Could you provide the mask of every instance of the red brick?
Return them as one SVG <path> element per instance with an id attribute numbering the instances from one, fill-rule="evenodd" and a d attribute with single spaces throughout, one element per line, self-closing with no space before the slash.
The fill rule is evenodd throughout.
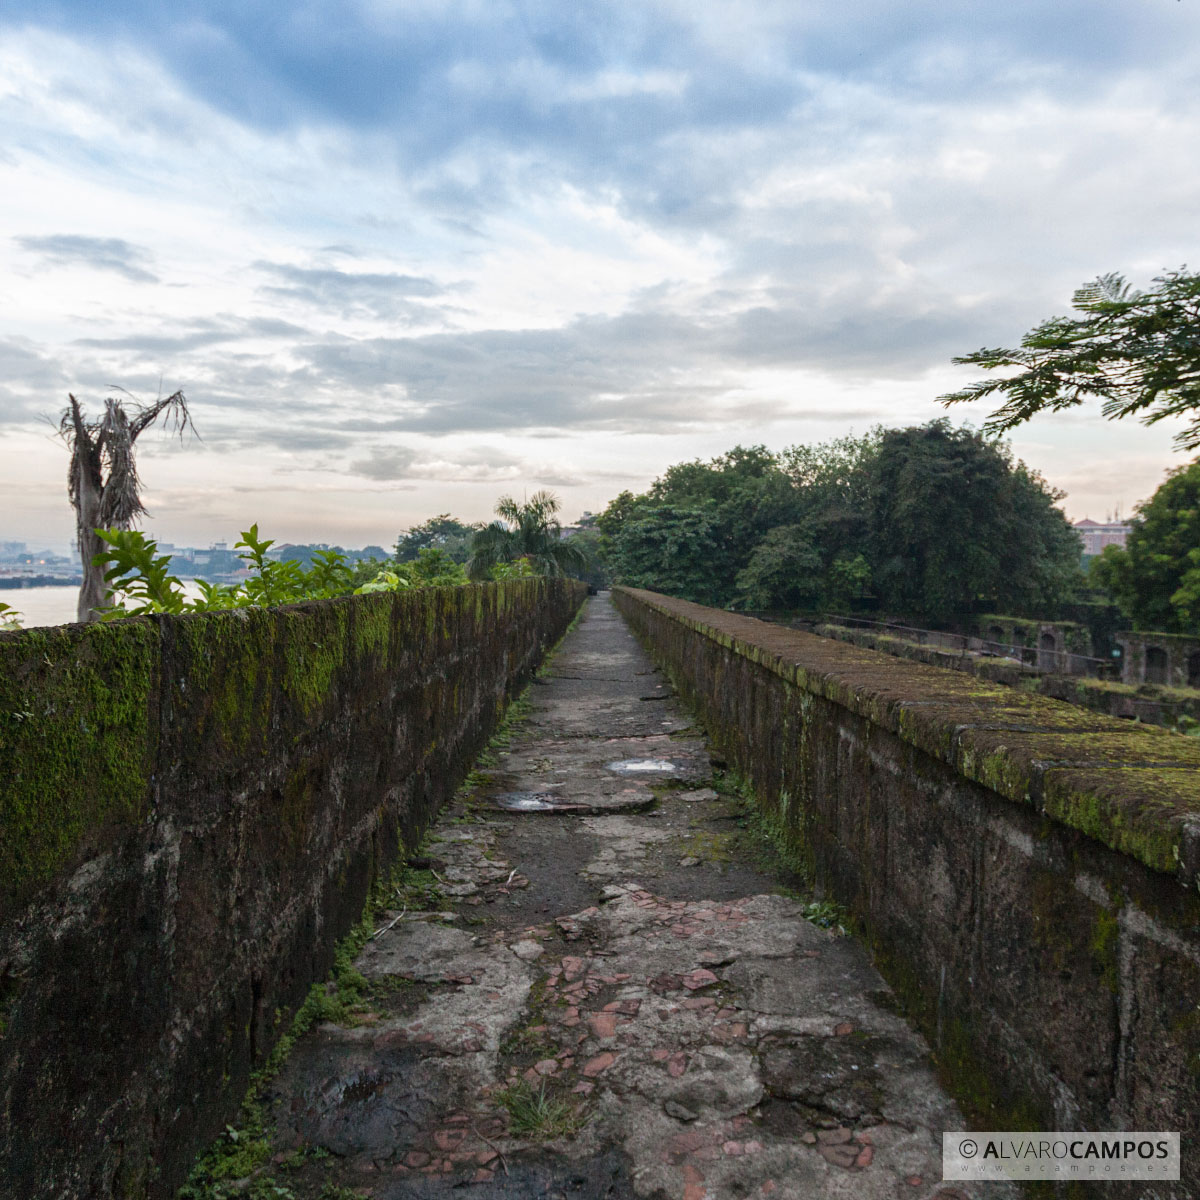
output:
<path id="1" fill-rule="evenodd" d="M 604 1052 L 591 1059 L 584 1065 L 582 1073 L 586 1076 L 593 1077 L 608 1069 L 614 1062 L 616 1056 L 610 1052 Z"/>

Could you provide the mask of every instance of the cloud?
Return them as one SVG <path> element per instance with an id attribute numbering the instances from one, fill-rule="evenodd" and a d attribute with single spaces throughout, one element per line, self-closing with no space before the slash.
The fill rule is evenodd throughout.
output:
<path id="1" fill-rule="evenodd" d="M 0 338 L 0 425 L 19 426 L 50 415 L 49 407 L 54 409 L 53 416 L 56 424 L 58 414 L 57 409 L 65 404 L 70 380 L 57 358 L 43 351 L 28 339 L 20 337 Z"/>
<path id="2" fill-rule="evenodd" d="M 21 249 L 39 256 L 42 262 L 54 266 L 69 266 L 83 265 L 96 270 L 111 271 L 135 283 L 159 283 L 159 277 L 146 268 L 153 263 L 153 256 L 149 250 L 118 238 L 57 234 L 46 236 L 18 236 L 13 239 Z"/>
<path id="3" fill-rule="evenodd" d="M 874 0 L 853 6 L 822 0 L 801 4 L 757 0 L 704 7 L 673 0 L 652 4 L 589 0 L 567 7 L 534 3 L 486 6 L 471 0 L 433 4 L 315 1 L 266 18 L 261 4 L 198 3 L 182 21 L 174 9 L 148 0 L 116 0 L 101 6 L 82 0 L 9 0 L 9 20 L 68 30 L 104 50 L 137 44 L 203 106 L 274 138 L 327 126 L 364 138 L 446 217 L 465 221 L 515 202 L 539 182 L 567 180 L 589 190 L 615 188 L 628 211 L 688 225 L 730 214 L 729 199 L 746 176 L 728 167 L 779 148 L 815 167 L 836 146 L 853 146 L 905 122 L 919 129 L 942 110 L 1003 106 L 1037 91 L 1055 93 L 1086 107 L 1123 75 L 1190 72 L 1190 48 L 1200 27 L 1195 5 L 1140 6 L 1133 13 L 1127 0 L 1019 0 L 988 8 L 920 0 L 901 6 Z M 871 105 L 864 113 L 854 103 L 856 92 Z"/>
<path id="4" fill-rule="evenodd" d="M 400 316 L 413 324 L 434 322 L 442 323 L 438 310 L 420 302 L 444 295 L 447 289 L 426 277 L 395 273 L 348 272 L 332 268 L 306 268 L 288 264 L 260 261 L 253 264 L 257 270 L 280 281 L 261 288 L 265 294 L 297 301 L 319 309 L 335 311 L 344 316 L 366 315 L 394 319 Z"/>
<path id="5" fill-rule="evenodd" d="M 565 468 L 562 464 L 536 463 L 491 447 L 459 450 L 445 453 L 421 452 L 411 447 L 374 447 L 366 458 L 351 462 L 348 468 L 351 474 L 379 482 L 398 483 L 420 480 L 448 483 L 534 483 L 552 486 L 574 486 L 591 481 L 595 476 Z"/>
<path id="6" fill-rule="evenodd" d="M 554 329 L 465 331 L 400 338 L 332 338 L 297 345 L 295 387 L 299 392 L 379 394 L 381 387 L 394 389 L 389 401 L 372 405 L 375 414 L 347 426 L 357 433 L 400 431 L 439 434 L 470 430 L 673 432 L 724 423 L 734 417 L 747 369 L 784 368 L 844 375 L 851 379 L 912 378 L 929 369 L 931 344 L 948 356 L 969 341 L 972 316 L 950 303 L 919 302 L 904 293 L 869 306 L 863 296 L 848 293 L 837 306 L 787 291 L 774 306 L 707 316 L 661 308 L 641 308 L 611 317 L 589 316 Z M 808 397 L 784 393 L 755 409 L 778 417 L 806 412 Z"/>
<path id="7" fill-rule="evenodd" d="M 165 354 L 179 356 L 198 349 L 207 349 L 218 345 L 253 339 L 292 339 L 307 335 L 307 331 L 301 326 L 275 318 L 237 318 L 225 313 L 217 317 L 196 319 L 185 323 L 182 329 L 174 333 L 140 333 L 109 337 L 78 338 L 75 345 L 104 350 L 131 350 L 146 358 L 158 359 Z"/>
<path id="8" fill-rule="evenodd" d="M 0 348 L 0 421 L 26 422 L 67 386 L 92 396 L 114 381 L 144 394 L 184 385 L 210 451 L 273 455 L 288 468 L 341 475 L 358 493 L 454 482 L 594 481 L 628 463 L 635 442 L 646 472 L 775 427 L 820 437 L 853 420 L 923 418 L 954 381 L 948 359 L 984 344 L 1009 344 L 1042 318 L 1066 310 L 1072 288 L 1103 270 L 1124 269 L 1137 284 L 1190 258 L 1200 177 L 1193 53 L 1200 7 L 1110 0 L 1019 0 L 986 9 L 927 0 L 912 3 L 750 0 L 706 7 L 674 0 L 482 5 L 476 0 L 321 0 L 275 9 L 198 0 L 186 17 L 152 0 L 11 0 L 0 45 L 0 215 L 7 230 L 75 232 L 4 240 L 0 259 L 23 284 Z M 105 274 L 67 279 L 51 267 L 87 265 Z M 542 462 L 531 439 L 552 443 L 560 462 Z M 123 281 L 169 280 L 161 289 L 114 287 Z M 494 438 L 504 455 L 463 447 Z M 951 413 L 979 421 L 984 405 Z"/>

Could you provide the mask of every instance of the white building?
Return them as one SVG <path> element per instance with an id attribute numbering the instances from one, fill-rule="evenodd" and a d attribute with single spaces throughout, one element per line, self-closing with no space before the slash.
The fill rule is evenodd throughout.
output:
<path id="1" fill-rule="evenodd" d="M 1101 523 L 1086 518 L 1073 526 L 1083 539 L 1083 553 L 1087 555 L 1099 555 L 1106 546 L 1114 545 L 1123 549 L 1132 527 L 1128 523 L 1117 521 Z"/>

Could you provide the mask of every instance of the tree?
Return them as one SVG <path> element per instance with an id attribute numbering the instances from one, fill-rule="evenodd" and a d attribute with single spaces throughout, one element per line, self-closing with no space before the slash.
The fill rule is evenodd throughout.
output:
<path id="1" fill-rule="evenodd" d="M 776 456 L 761 447 L 738 448 L 711 461 L 674 465 L 641 497 L 623 491 L 598 519 L 615 580 L 715 606 L 839 610 L 876 600 L 893 611 L 942 620 L 980 605 L 1046 615 L 1071 593 L 1079 576 L 1079 539 L 1053 502 L 1059 497 L 1001 446 L 967 429 L 953 430 L 945 420 L 923 427 L 875 431 L 818 445 L 789 447 Z"/>
<path id="2" fill-rule="evenodd" d="M 621 583 L 664 593 L 710 606 L 722 604 L 732 587 L 733 579 L 722 577 L 712 564 L 724 559 L 723 538 L 714 501 L 692 507 L 653 503 L 635 504 L 624 518 L 610 555 L 614 576 Z"/>
<path id="3" fill-rule="evenodd" d="M 596 520 L 613 577 L 634 586 L 642 586 L 712 605 L 727 605 L 734 597 L 737 574 L 746 567 L 755 545 L 774 527 L 794 520 L 794 488 L 775 455 L 762 446 L 738 447 L 709 461 L 696 460 L 670 466 L 642 497 L 623 491 Z"/>
<path id="4" fill-rule="evenodd" d="M 865 464 L 875 451 L 878 434 L 859 439 L 846 438 L 821 446 L 795 446 L 776 455 L 761 446 L 739 447 L 706 462 L 698 460 L 670 467 L 643 497 L 623 491 L 597 519 L 615 578 L 710 604 L 762 608 L 815 606 L 860 596 L 870 571 L 859 553 L 865 534 Z"/>
<path id="5" fill-rule="evenodd" d="M 494 510 L 500 519 L 475 532 L 467 565 L 468 574 L 473 580 L 490 578 L 493 567 L 525 558 L 536 575 L 562 576 L 570 571 L 582 571 L 586 566 L 586 560 L 579 547 L 561 538 L 561 527 L 557 519 L 560 503 L 557 497 L 549 491 L 539 491 L 523 503 L 506 496 L 499 500 Z"/>
<path id="6" fill-rule="evenodd" d="M 1173 470 L 1149 500 L 1138 506 L 1124 550 L 1110 545 L 1091 565 L 1092 576 L 1109 590 L 1137 628 L 1182 633 L 1200 633 L 1200 460 Z"/>
<path id="7" fill-rule="evenodd" d="M 78 604 L 78 621 L 96 621 L 105 605 L 107 591 L 102 567 L 94 560 L 105 549 L 97 529 L 129 530 L 140 515 L 146 512 L 140 497 L 140 484 L 135 465 L 135 444 L 141 433 L 161 418 L 171 423 L 181 436 L 192 422 L 182 390 L 146 406 L 132 404 L 132 414 L 126 410 L 125 401 L 114 397 L 106 399 L 104 414 L 98 421 L 88 422 L 77 399 L 69 393 L 69 403 L 61 418 L 59 430 L 71 453 L 68 482 L 69 497 L 76 513 L 77 538 L 82 568 L 82 581 Z"/>
<path id="8" fill-rule="evenodd" d="M 401 534 L 395 545 L 395 560 L 402 563 L 415 560 L 422 549 L 438 549 L 444 551 L 456 562 L 465 563 L 470 556 L 472 539 L 482 526 L 475 524 L 465 524 L 444 513 L 431 518 Z"/>
<path id="9" fill-rule="evenodd" d="M 737 574 L 736 583 L 739 605 L 748 609 L 805 608 L 818 604 L 822 594 L 823 561 L 808 531 L 803 525 L 785 525 L 772 528 L 755 547 L 746 566 Z"/>
<path id="10" fill-rule="evenodd" d="M 1040 477 L 1012 459 L 1009 449 L 967 428 L 954 430 L 945 419 L 924 426 L 884 431 L 872 468 L 869 550 L 873 587 L 889 609 L 937 621 L 978 608 L 1045 616 L 1069 595 L 1081 577 L 1079 538 L 1055 503 L 1060 497 Z"/>
<path id="11" fill-rule="evenodd" d="M 463 564 L 453 558 L 447 550 L 439 546 L 421 548 L 414 559 L 402 565 L 407 578 L 417 587 L 436 587 L 453 586 L 467 583 L 467 576 Z"/>
<path id="12" fill-rule="evenodd" d="M 1000 395 L 1006 402 L 985 422 L 984 432 L 1003 433 L 1044 410 L 1056 411 L 1081 404 L 1087 397 L 1101 398 L 1103 415 L 1111 420 L 1137 413 L 1147 425 L 1176 415 L 1191 418 L 1175 442 L 1186 451 L 1200 447 L 1200 276 L 1183 269 L 1155 278 L 1155 287 L 1143 292 L 1133 291 L 1120 274 L 1107 274 L 1074 292 L 1072 304 L 1081 317 L 1052 317 L 1025 335 L 1017 349 L 986 349 L 952 360 L 957 364 L 979 365 L 988 369 L 1019 367 L 1017 375 L 984 380 L 939 398 L 946 405 Z"/>

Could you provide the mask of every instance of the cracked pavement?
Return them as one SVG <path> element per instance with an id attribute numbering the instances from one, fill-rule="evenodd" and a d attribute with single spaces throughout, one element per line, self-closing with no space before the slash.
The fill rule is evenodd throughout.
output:
<path id="1" fill-rule="evenodd" d="M 265 1096 L 274 1129 L 270 1169 L 297 1199 L 357 1195 L 386 1200 L 459 1196 L 695 1200 L 830 1197 L 913 1200 L 1016 1197 L 1010 1185 L 941 1183 L 941 1132 L 967 1126 L 936 1080 L 925 1043 L 897 1012 L 889 989 L 856 941 L 810 922 L 753 828 L 716 789 L 705 740 L 674 702 L 667 685 L 603 595 L 593 600 L 531 692 L 531 711 L 473 789 L 445 812 L 422 851 L 441 887 L 433 911 L 387 913 L 355 964 L 370 986 L 350 1024 L 322 1024 L 300 1040 Z"/>

